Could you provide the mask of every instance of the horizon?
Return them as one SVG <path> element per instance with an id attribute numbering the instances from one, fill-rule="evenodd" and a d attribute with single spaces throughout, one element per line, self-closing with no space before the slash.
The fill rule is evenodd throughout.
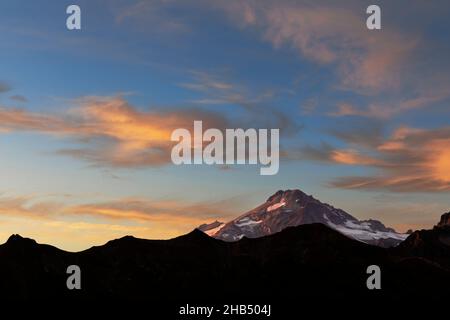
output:
<path id="1" fill-rule="evenodd" d="M 147 239 L 169 239 L 185 234 L 205 223 L 231 220 L 258 206 L 278 190 L 297 189 L 350 214 L 359 220 L 376 219 L 400 232 L 432 228 L 450 208 L 450 61 L 450 23 L 450 4 L 442 0 L 431 3 L 377 1 L 382 11 L 382 29 L 369 31 L 366 24 L 368 1 L 348 0 L 337 5 L 327 1 L 219 1 L 190 0 L 186 1 L 92 0 L 75 1 L 81 9 L 81 30 L 66 29 L 68 1 L 46 0 L 33 2 L 5 0 L 0 5 L 1 50 L 0 109 L 0 242 L 4 243 L 13 233 L 69 251 L 80 251 L 127 235 Z M 220 164 L 176 165 L 171 161 L 171 151 L 175 144 L 170 138 L 173 130 L 191 128 L 196 120 L 203 121 L 205 129 L 279 129 L 279 170 L 274 175 L 260 175 L 261 165 Z"/>
<path id="2" fill-rule="evenodd" d="M 104 245 L 113 240 L 117 240 L 121 239 L 125 237 L 133 237 L 138 239 L 149 240 L 168 240 L 176 238 L 185 235 L 189 234 L 197 230 L 207 235 L 207 234 L 199 229 L 202 225 L 207 225 L 216 222 L 227 223 L 234 220 L 250 211 L 255 208 L 252 208 L 244 212 L 238 214 L 233 217 L 230 217 L 231 220 L 219 221 L 221 220 L 214 220 L 206 221 L 202 224 L 194 227 L 193 228 L 182 233 L 167 237 L 157 238 L 150 238 L 134 236 L 133 234 L 126 234 L 116 237 L 117 238 L 106 239 L 102 242 L 89 244 L 87 247 L 77 247 L 72 249 L 68 248 L 60 247 L 56 244 L 58 242 L 50 243 L 42 242 L 37 239 L 28 236 L 23 234 L 15 233 L 11 233 L 0 245 L 6 243 L 11 237 L 18 236 L 25 239 L 30 239 L 35 241 L 39 244 L 51 245 L 63 251 L 77 253 L 91 248 L 96 246 L 100 246 Z M 410 231 L 415 231 L 431 229 L 439 223 L 439 219 L 432 224 L 432 225 L 417 229 L 410 229 L 403 231 L 395 230 L 398 232 L 405 234 Z M 322 201 L 313 195 L 311 194 L 306 194 L 325 204 L 328 204 L 334 207 L 333 205 Z M 293 191 L 298 190 L 304 192 L 299 189 L 287 189 L 285 190 L 279 190 L 272 194 L 271 196 L 275 194 L 280 191 Z M 448 212 L 445 212 L 438 216 L 440 217 Z M 392 226 L 386 225 L 387 228 Z M 360 219 L 358 217 L 354 216 L 355 218 Z M 341 209 L 340 207 L 335 209 Z M 331 226 L 326 226 L 329 228 Z M 344 233 L 340 232 L 341 233 L 345 235 Z"/>

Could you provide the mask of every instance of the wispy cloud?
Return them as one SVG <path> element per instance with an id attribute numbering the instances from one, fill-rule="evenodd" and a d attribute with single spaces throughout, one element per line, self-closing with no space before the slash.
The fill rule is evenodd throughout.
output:
<path id="1" fill-rule="evenodd" d="M 29 101 L 28 100 L 25 96 L 21 95 L 12 95 L 10 98 L 11 100 L 24 103 L 25 102 Z"/>
<path id="2" fill-rule="evenodd" d="M 320 64 L 337 66 L 338 75 L 341 87 L 362 91 L 378 91 L 399 86 L 400 82 L 398 76 L 400 71 L 412 50 L 417 46 L 418 40 L 415 36 L 390 28 L 389 32 L 369 32 L 365 26 L 364 15 L 358 14 L 358 10 L 332 5 L 328 2 L 306 3 L 300 3 L 289 1 L 229 1 L 221 4 L 236 22 L 246 27 L 255 27 L 260 29 L 264 38 L 278 48 L 284 46 L 296 48 L 303 57 Z"/>
<path id="3" fill-rule="evenodd" d="M 44 201 L 34 202 L 35 198 L 34 196 L 8 196 L 2 195 L 0 198 L 0 215 L 16 216 L 28 218 L 45 218 L 53 215 L 57 213 L 62 207 L 59 203 L 51 201 Z"/>
<path id="4" fill-rule="evenodd" d="M 72 109 L 68 115 L 51 115 L 31 112 L 24 110 L 5 108 L 0 109 L 0 128 L 1 132 L 22 131 L 30 131 L 69 139 L 82 145 L 80 148 L 59 149 L 58 153 L 72 156 L 89 161 L 93 164 L 118 167 L 137 167 L 161 165 L 170 162 L 170 151 L 173 144 L 170 139 L 173 130 L 179 128 L 192 128 L 194 120 L 202 120 L 205 127 L 224 128 L 227 120 L 220 114 L 197 109 L 141 111 L 126 102 L 122 97 L 88 97 L 77 100 L 78 106 Z"/>
<path id="5" fill-rule="evenodd" d="M 347 103 L 341 103 L 337 105 L 337 109 L 328 113 L 328 115 L 337 117 L 342 116 L 358 116 L 371 118 L 388 119 L 406 112 L 428 107 L 429 107 L 450 97 L 450 80 L 446 86 L 438 88 L 429 88 L 424 92 L 415 95 L 415 97 L 409 98 L 392 99 L 392 101 L 387 102 L 385 101 L 377 103 L 372 103 L 367 106 L 357 106 Z"/>
<path id="6" fill-rule="evenodd" d="M 356 140 L 344 134 L 340 135 L 344 142 L 352 144 L 354 149 L 335 148 L 328 144 L 323 144 L 318 147 L 308 147 L 303 149 L 301 154 L 307 159 L 343 165 L 364 166 L 375 169 L 378 173 L 367 176 L 350 176 L 340 177 L 330 182 L 330 186 L 339 188 L 350 189 L 375 190 L 387 190 L 395 192 L 437 192 L 450 191 L 450 133 L 450 127 L 445 127 L 434 129 L 420 129 L 408 127 L 399 127 L 386 139 L 360 139 Z"/>
<path id="7" fill-rule="evenodd" d="M 212 105 L 217 104 L 233 104 L 238 105 L 247 109 L 257 108 L 260 104 L 271 100 L 276 94 L 275 90 L 271 89 L 266 89 L 259 93 L 255 94 L 245 86 L 234 81 L 229 80 L 223 75 L 218 72 L 214 73 L 202 71 L 189 71 L 193 81 L 180 83 L 179 86 L 201 93 L 203 95 L 201 99 L 192 100 L 191 102 L 199 104 L 208 104 Z"/>
<path id="8" fill-rule="evenodd" d="M 12 89 L 10 85 L 8 83 L 1 81 L 0 82 L 0 93 L 2 93 L 10 91 Z"/>
<path id="9" fill-rule="evenodd" d="M 180 83 L 179 86 L 201 94 L 200 98 L 188 102 L 200 105 L 205 105 L 210 107 L 216 105 L 223 105 L 227 107 L 235 107 L 238 111 L 243 111 L 238 119 L 234 121 L 234 127 L 251 128 L 282 128 L 281 133 L 283 137 L 295 135 L 302 129 L 302 125 L 297 122 L 296 119 L 283 112 L 279 105 L 277 105 L 276 98 L 286 94 L 286 89 L 269 88 L 261 89 L 250 88 L 241 82 L 230 80 L 226 76 L 219 72 L 214 73 L 202 71 L 191 71 L 190 74 L 193 81 Z"/>
<path id="10" fill-rule="evenodd" d="M 106 221 L 118 221 L 146 223 L 159 222 L 171 222 L 178 221 L 179 225 L 187 224 L 195 226 L 206 221 L 218 219 L 225 220 L 236 216 L 242 204 L 247 202 L 247 195 L 243 195 L 198 201 L 191 201 L 180 196 L 157 198 L 132 197 L 112 198 L 107 197 L 102 200 L 91 200 L 86 203 L 85 196 L 100 196 L 96 194 L 43 194 L 11 195 L 7 193 L 0 193 L 0 216 L 19 217 L 41 220 L 51 220 L 64 217 L 91 218 L 100 218 Z"/>
<path id="11" fill-rule="evenodd" d="M 448 69 L 447 55 L 449 49 L 443 44 L 430 41 L 425 29 L 421 32 L 412 32 L 410 27 L 405 27 L 403 20 L 393 21 L 384 20 L 382 30 L 378 32 L 367 30 L 365 23 L 365 5 L 357 1 L 347 1 L 338 5 L 328 1 L 295 1 L 285 0 L 275 1 L 218 1 L 215 5 L 224 11 L 239 29 L 257 31 L 262 39 L 272 44 L 275 49 L 288 51 L 298 51 L 299 61 L 313 62 L 322 70 L 324 66 L 335 75 L 327 90 L 338 91 L 342 90 L 371 97 L 370 102 L 346 103 L 337 104 L 336 109 L 327 113 L 332 116 L 354 116 L 385 119 L 400 115 L 406 112 L 432 106 L 450 97 L 450 79 L 444 70 Z M 422 16 L 421 5 L 417 5 L 408 10 L 409 18 Z M 382 5 L 384 12 L 391 10 L 403 15 L 401 7 L 388 3 Z"/>
<path id="12" fill-rule="evenodd" d="M 115 15 L 115 20 L 117 24 L 132 23 L 138 26 L 140 30 L 147 32 L 145 33 L 158 32 L 183 33 L 190 30 L 189 24 L 184 21 L 178 16 L 169 13 L 175 8 L 174 4 L 180 5 L 180 3 L 172 0 L 141 0 L 132 2 L 128 1 L 126 3 L 116 2 L 109 5 L 111 5 Z"/>
<path id="13" fill-rule="evenodd" d="M 232 202 L 228 200 L 218 201 L 219 202 L 188 203 L 177 200 L 152 201 L 136 198 L 127 198 L 114 201 L 79 205 L 66 208 L 63 213 L 68 214 L 94 216 L 99 217 L 116 220 L 133 220 L 143 222 L 158 222 L 186 224 L 193 226 L 214 219 L 223 219 L 234 215 Z M 223 205 L 228 203 L 228 207 Z"/>

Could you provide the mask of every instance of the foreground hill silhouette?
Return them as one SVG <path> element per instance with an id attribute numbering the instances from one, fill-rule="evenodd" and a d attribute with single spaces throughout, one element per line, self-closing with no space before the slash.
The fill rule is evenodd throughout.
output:
<path id="1" fill-rule="evenodd" d="M 441 299 L 450 295 L 449 246 L 450 228 L 441 227 L 431 230 L 414 232 L 407 240 L 398 247 L 389 249 L 373 246 L 351 239 L 322 224 L 310 224 L 288 228 L 278 233 L 265 237 L 252 239 L 244 238 L 236 242 L 226 242 L 212 238 L 198 230 L 172 240 L 144 240 L 129 236 L 77 253 L 71 253 L 15 235 L 11 236 L 6 243 L 0 246 L 0 298 L 5 299 L 148 299 L 152 301 L 196 299 L 219 302 L 228 299 L 245 298 L 244 303 L 251 297 L 252 301 L 260 301 L 299 299 L 303 301 L 318 299 L 362 299 L 394 301 L 407 301 L 411 298 L 423 297 Z M 380 265 L 382 272 L 382 290 L 368 290 L 366 286 L 366 267 L 373 264 Z M 82 289 L 69 291 L 66 287 L 66 267 L 73 264 L 80 266 L 82 273 Z"/>

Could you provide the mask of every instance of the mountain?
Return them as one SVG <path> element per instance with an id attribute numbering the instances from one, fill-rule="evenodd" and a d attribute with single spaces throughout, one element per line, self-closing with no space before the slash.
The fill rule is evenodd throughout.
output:
<path id="1" fill-rule="evenodd" d="M 441 216 L 440 222 L 431 230 L 419 230 L 414 232 L 403 242 L 399 246 L 395 248 L 395 254 L 400 255 L 420 258 L 434 261 L 444 268 L 450 270 L 450 213 L 446 213 Z"/>
<path id="2" fill-rule="evenodd" d="M 440 221 L 437 226 L 438 227 L 450 227 L 450 212 L 449 212 L 442 215 Z"/>
<path id="3" fill-rule="evenodd" d="M 422 238 L 427 243 L 424 255 L 409 248 L 416 242 L 413 234 L 400 246 L 395 248 L 384 248 L 373 246 L 351 239 L 321 223 L 312 223 L 288 228 L 268 236 L 252 239 L 245 238 L 234 242 L 226 242 L 210 237 L 198 230 L 172 240 L 146 240 L 127 236 L 81 252 L 71 253 L 15 235 L 0 247 L 0 301 L 23 299 L 49 301 L 99 300 L 132 301 L 136 305 L 148 306 L 150 301 L 152 313 L 160 305 L 165 314 L 176 316 L 172 313 L 175 307 L 187 303 L 258 303 L 283 304 L 273 309 L 293 311 L 301 301 L 303 309 L 311 303 L 330 306 L 330 302 L 339 306 L 361 303 L 410 303 L 415 296 L 423 299 L 432 297 L 444 301 L 450 294 L 450 270 L 439 262 L 450 255 L 450 246 L 444 241 L 435 248 L 435 241 L 445 235 L 450 237 L 450 231 L 446 228 L 429 230 L 434 236 Z M 368 290 L 366 285 L 368 265 L 379 265 L 382 271 L 382 290 Z M 66 286 L 67 275 L 66 268 L 73 264 L 80 266 L 82 290 L 68 290 Z M 173 305 L 168 308 L 164 304 L 173 301 Z"/>
<path id="4" fill-rule="evenodd" d="M 280 190 L 268 198 L 265 203 L 227 223 L 215 221 L 214 223 L 201 225 L 198 229 L 213 237 L 226 241 L 237 241 L 244 237 L 251 238 L 258 238 L 279 232 L 287 227 L 315 223 L 321 223 L 328 226 L 353 239 L 369 244 L 385 247 L 396 246 L 409 235 L 397 233 L 393 228 L 388 228 L 378 220 L 358 220 L 343 210 L 335 208 L 329 204 L 323 203 L 311 196 L 306 194 L 299 190 Z"/>

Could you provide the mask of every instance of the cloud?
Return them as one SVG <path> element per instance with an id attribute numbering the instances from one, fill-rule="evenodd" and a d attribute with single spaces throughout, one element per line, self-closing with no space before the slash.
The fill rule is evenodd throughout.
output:
<path id="1" fill-rule="evenodd" d="M 349 149 L 345 150 L 333 150 L 330 154 L 330 160 L 340 164 L 359 165 L 379 165 L 382 163 L 376 159 L 369 156 L 364 155 L 355 150 Z"/>
<path id="2" fill-rule="evenodd" d="M 395 193 L 390 192 L 386 193 L 376 193 L 372 198 L 373 203 L 369 205 L 365 202 L 354 203 L 353 212 L 360 212 L 363 214 L 358 218 L 367 219 L 371 217 L 376 217 L 387 225 L 392 226 L 396 231 L 405 232 L 410 229 L 414 230 L 423 229 L 431 229 L 439 220 L 441 214 L 448 211 L 448 203 L 445 201 L 437 201 L 433 194 L 426 195 L 422 193 L 419 198 L 417 194 Z"/>
<path id="3" fill-rule="evenodd" d="M 238 1 L 228 0 L 214 4 L 226 13 L 238 28 L 259 34 L 262 39 L 272 44 L 275 49 L 293 50 L 298 52 L 299 59 L 315 63 L 321 72 L 325 67 L 335 75 L 330 82 L 329 90 L 344 90 L 372 97 L 369 103 L 339 103 L 335 109 L 327 113 L 331 116 L 353 116 L 384 119 L 391 118 L 410 111 L 432 106 L 450 97 L 450 79 L 447 72 L 448 68 L 448 47 L 442 42 L 433 41 L 435 34 L 426 34 L 431 30 L 422 27 L 420 31 L 414 30 L 403 22 L 412 19 L 433 19 L 434 14 L 429 11 L 424 15 L 423 5 L 410 6 L 407 10 L 395 3 L 382 4 L 384 18 L 387 12 L 395 12 L 398 19 L 383 19 L 383 29 L 379 31 L 368 30 L 365 23 L 367 6 L 357 1 L 347 1 L 338 5 L 328 1 L 298 1 L 282 0 L 278 1 L 252 0 Z"/>
<path id="4" fill-rule="evenodd" d="M 235 104 L 247 109 L 251 109 L 257 107 L 259 103 L 267 101 L 274 97 L 275 93 L 273 90 L 264 90 L 258 94 L 252 94 L 250 90 L 244 86 L 228 80 L 226 80 L 224 75 L 217 74 L 201 71 L 191 71 L 190 74 L 193 81 L 180 83 L 179 86 L 194 91 L 199 92 L 205 96 L 200 99 L 192 100 L 191 102 L 199 104 Z"/>
<path id="5" fill-rule="evenodd" d="M 407 127 L 399 127 L 387 138 L 382 140 L 360 140 L 354 145 L 355 149 L 334 148 L 326 143 L 317 148 L 304 148 L 304 157 L 318 161 L 322 161 L 330 163 L 357 166 L 365 166 L 376 170 L 377 174 L 366 176 L 348 176 L 340 177 L 330 182 L 330 186 L 339 188 L 350 189 L 375 190 L 386 190 L 394 192 L 450 192 L 450 127 L 444 127 L 436 129 L 422 129 Z"/>
<path id="6" fill-rule="evenodd" d="M 34 202 L 34 196 L 6 196 L 2 195 L 0 198 L 0 215 L 18 216 L 30 218 L 45 218 L 50 216 L 60 209 L 61 205 L 55 202 L 47 201 Z"/>
<path id="7" fill-rule="evenodd" d="M 315 112 L 317 108 L 318 104 L 318 103 L 317 99 L 313 99 L 311 98 L 307 100 L 299 106 L 300 112 L 303 115 L 309 115 Z"/>
<path id="8" fill-rule="evenodd" d="M 373 32 L 366 29 L 363 6 L 336 6 L 326 2 L 318 2 L 314 4 L 289 1 L 228 1 L 220 3 L 226 12 L 241 26 L 260 30 L 264 39 L 272 43 L 275 48 L 286 47 L 291 47 L 295 49 L 305 58 L 322 65 L 328 65 L 336 67 L 340 87 L 364 92 L 368 91 L 375 92 L 400 86 L 399 74 L 419 40 L 414 36 L 392 28 L 387 32 Z"/>
<path id="9" fill-rule="evenodd" d="M 225 200 L 217 202 L 212 202 L 196 203 L 192 204 L 174 200 L 158 201 L 152 201 L 136 198 L 128 198 L 107 202 L 79 205 L 66 208 L 63 213 L 69 214 L 93 216 L 116 220 L 132 220 L 144 222 L 158 222 L 188 224 L 195 226 L 206 221 L 233 216 L 236 213 L 230 208 L 234 206 L 231 201 Z M 229 206 L 222 206 L 225 204 Z"/>
<path id="10" fill-rule="evenodd" d="M 240 204 L 245 198 L 240 196 L 217 200 L 212 200 L 197 202 L 193 202 L 180 199 L 147 199 L 139 197 L 130 197 L 118 199 L 86 203 L 81 203 L 71 204 L 64 201 L 47 200 L 43 200 L 44 197 L 36 195 L 20 196 L 7 196 L 3 194 L 0 197 L 0 216 L 21 217 L 42 220 L 54 220 L 54 218 L 69 217 L 74 217 L 101 218 L 112 221 L 120 220 L 129 222 L 132 221 L 143 223 L 150 222 L 172 222 L 176 221 L 181 224 L 189 224 L 195 226 L 206 221 L 218 219 L 227 219 L 235 216 Z"/>
<path id="11" fill-rule="evenodd" d="M 135 24 L 141 30 L 145 30 L 145 32 L 158 32 L 183 33 L 190 30 L 188 24 L 180 18 L 180 16 L 171 14 L 171 11 L 177 9 L 175 5 L 181 5 L 174 0 L 144 0 L 142 1 L 137 1 L 133 3 L 127 2 L 123 5 L 113 5 L 113 9 L 116 23 L 123 24 L 127 22 Z"/>
<path id="12" fill-rule="evenodd" d="M 392 99 L 392 101 L 388 102 L 371 103 L 367 106 L 362 107 L 353 105 L 348 103 L 341 103 L 337 105 L 337 110 L 328 113 L 329 116 L 341 117 L 344 116 L 356 116 L 383 119 L 388 119 L 406 112 L 432 106 L 433 104 L 446 100 L 450 95 L 450 80 L 446 82 L 448 86 L 437 88 L 428 88 L 417 94 L 413 94 L 414 97 L 408 98 Z"/>
<path id="13" fill-rule="evenodd" d="M 330 185 L 333 187 L 347 189 L 376 190 L 388 190 L 394 192 L 439 192 L 450 191 L 450 185 L 449 181 L 438 179 L 428 176 L 409 176 L 390 177 L 382 176 L 378 177 L 374 176 L 370 176 L 366 177 L 344 177 L 335 179 Z"/>
<path id="14" fill-rule="evenodd" d="M 28 100 L 25 96 L 21 95 L 14 95 L 10 97 L 10 99 L 18 102 L 28 102 Z"/>
<path id="15" fill-rule="evenodd" d="M 75 123 L 71 123 L 64 118 L 56 116 L 29 112 L 25 110 L 21 109 L 8 108 L 0 107 L 0 131 L 4 132 L 7 131 L 35 131 L 50 134 L 65 134 L 74 133 L 78 130 Z"/>
<path id="16" fill-rule="evenodd" d="M 12 89 L 10 85 L 5 82 L 0 81 L 0 93 L 2 93 L 10 91 Z"/>
<path id="17" fill-rule="evenodd" d="M 220 114 L 197 109 L 141 111 L 129 104 L 121 97 L 88 97 L 77 100 L 77 107 L 72 109 L 67 115 L 51 115 L 29 112 L 24 110 L 5 108 L 0 109 L 0 132 L 25 131 L 37 132 L 62 138 L 68 138 L 82 147 L 59 150 L 58 153 L 75 157 L 88 161 L 96 165 L 119 167 L 140 167 L 161 165 L 170 162 L 170 151 L 173 144 L 170 139 L 173 130 L 179 128 L 192 128 L 194 120 L 202 120 L 205 128 L 222 128 L 226 127 L 227 120 Z"/>
<path id="18" fill-rule="evenodd" d="M 299 152 L 286 151 L 285 158 L 293 160 L 310 160 L 318 162 L 363 166 L 377 166 L 382 165 L 382 161 L 369 155 L 354 149 L 337 149 L 326 143 L 322 143 L 319 147 L 315 147 L 309 146 L 301 148 Z"/>
<path id="19" fill-rule="evenodd" d="M 180 83 L 179 86 L 199 93 L 202 95 L 200 99 L 191 100 L 190 103 L 201 105 L 223 105 L 230 108 L 237 107 L 237 111 L 241 112 L 235 122 L 234 127 L 249 128 L 282 128 L 281 132 L 282 136 L 291 136 L 296 134 L 302 129 L 302 125 L 298 124 L 294 118 L 281 111 L 275 100 L 277 96 L 286 93 L 286 89 L 280 90 L 272 88 L 268 88 L 260 90 L 251 89 L 244 85 L 230 80 L 221 73 L 212 73 L 201 71 L 190 71 L 192 81 Z"/>
<path id="20" fill-rule="evenodd" d="M 358 119 L 358 121 L 346 121 L 342 120 L 336 123 L 334 127 L 327 130 L 328 133 L 337 138 L 352 146 L 372 148 L 377 146 L 382 143 L 385 137 L 383 122 L 377 119 Z"/>
<path id="21" fill-rule="evenodd" d="M 328 113 L 328 115 L 333 116 L 339 117 L 340 116 L 368 116 L 372 115 L 372 110 L 362 110 L 348 103 L 341 103 L 337 105 L 337 110 Z"/>
<path id="22" fill-rule="evenodd" d="M 55 151 L 56 154 L 72 157 L 83 160 L 94 166 L 117 168 L 140 168 L 165 165 L 171 163 L 171 150 L 175 143 L 171 139 L 172 131 L 179 128 L 193 129 L 193 121 L 198 120 L 203 121 L 203 129 L 214 128 L 221 130 L 228 128 L 281 128 L 284 136 L 296 134 L 302 128 L 293 119 L 282 112 L 264 105 L 259 105 L 257 101 L 244 98 L 233 101 L 244 110 L 244 114 L 235 119 L 232 127 L 229 117 L 225 116 L 224 110 L 208 111 L 202 108 L 174 108 L 142 110 L 131 105 L 121 97 L 83 97 L 75 101 L 75 106 L 62 114 L 54 114 L 31 112 L 24 109 L 10 108 L 0 108 L 0 133 L 17 132 L 33 132 L 66 140 L 70 142 L 69 146 Z M 209 82 L 210 76 L 201 76 L 204 82 L 197 85 L 208 92 L 211 88 L 221 91 L 224 97 L 235 86 L 230 83 L 218 80 Z M 260 112 L 262 107 L 266 112 Z"/>

